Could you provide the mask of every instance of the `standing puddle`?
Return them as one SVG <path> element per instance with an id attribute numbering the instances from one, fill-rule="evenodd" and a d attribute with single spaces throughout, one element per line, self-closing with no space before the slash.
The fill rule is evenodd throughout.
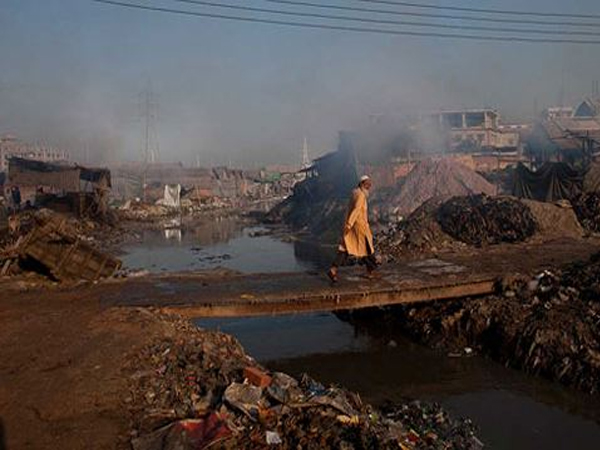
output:
<path id="1" fill-rule="evenodd" d="M 305 371 L 322 382 L 338 384 L 360 393 L 368 401 L 378 405 L 386 400 L 399 401 L 407 398 L 422 399 L 439 402 L 455 415 L 471 418 L 479 428 L 479 435 L 490 449 L 543 449 L 547 450 L 578 449 L 596 449 L 600 440 L 600 398 L 563 388 L 559 385 L 512 370 L 481 357 L 453 358 L 414 343 L 400 336 L 390 336 L 385 340 L 361 326 L 360 330 L 332 314 L 309 314 L 254 318 L 202 319 L 194 321 L 200 327 L 219 330 L 236 336 L 249 354 L 273 370 L 279 370 L 298 376 Z M 227 219 L 204 224 L 191 231 L 168 230 L 164 232 L 145 232 L 140 243 L 126 248 L 127 253 L 122 259 L 127 267 L 157 272 L 212 269 L 220 266 L 246 273 L 321 270 L 327 265 L 328 258 L 314 246 L 299 242 L 285 243 L 272 236 L 256 235 L 261 229 L 245 228 L 236 221 Z"/>
<path id="2" fill-rule="evenodd" d="M 472 418 L 480 430 L 479 435 L 489 449 L 597 449 L 600 441 L 600 399 L 564 388 L 559 385 L 506 368 L 482 357 L 452 358 L 397 336 L 387 342 L 358 331 L 351 325 L 332 314 L 308 314 L 255 318 L 215 319 L 199 319 L 194 322 L 202 328 L 217 329 L 237 337 L 248 353 L 270 369 L 282 371 L 297 376 L 305 372 L 325 383 L 334 383 L 360 393 L 365 400 L 375 404 L 412 398 L 438 402 L 455 415 Z"/>

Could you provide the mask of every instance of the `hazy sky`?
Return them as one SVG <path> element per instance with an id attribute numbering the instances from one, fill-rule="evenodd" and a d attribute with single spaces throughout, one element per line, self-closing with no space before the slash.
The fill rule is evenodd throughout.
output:
<path id="1" fill-rule="evenodd" d="M 473 42 L 399 36 L 387 36 L 289 28 L 130 10 L 79 0 L 0 0 L 0 133 L 11 132 L 28 141 L 41 141 L 77 150 L 86 147 L 93 160 L 112 158 L 134 159 L 142 157 L 143 124 L 140 118 L 139 93 L 150 84 L 160 107 L 157 128 L 161 160 L 191 163 L 198 157 L 203 165 L 229 163 L 251 166 L 274 162 L 299 163 L 302 138 L 306 136 L 314 155 L 335 147 L 339 130 L 355 127 L 367 121 L 370 114 L 406 114 L 427 109 L 494 106 L 507 118 L 531 117 L 535 108 L 558 103 L 562 91 L 565 102 L 573 102 L 590 93 L 593 79 L 600 79 L 600 46 Z M 598 0 L 520 0 L 426 0 L 435 4 L 600 14 Z M 215 8 L 187 5 L 168 0 L 122 0 L 175 8 L 217 12 Z M 286 7 L 258 0 L 214 0 L 224 3 L 282 9 Z M 373 7 L 367 3 L 348 0 L 324 0 L 319 3 Z"/>

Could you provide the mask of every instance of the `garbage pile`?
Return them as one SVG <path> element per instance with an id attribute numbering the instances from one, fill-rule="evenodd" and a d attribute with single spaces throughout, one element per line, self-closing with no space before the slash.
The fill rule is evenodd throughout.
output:
<path id="1" fill-rule="evenodd" d="M 469 420 L 454 421 L 438 406 L 415 402 L 392 406 L 378 410 L 364 403 L 358 395 L 334 386 L 325 386 L 305 375 L 300 380 L 279 372 L 270 373 L 245 354 L 238 342 L 233 337 L 217 332 L 203 331 L 180 319 L 168 317 L 178 331 L 146 348 L 132 360 L 131 396 L 125 400 L 132 414 L 132 449 L 139 450 L 222 448 L 229 449 L 281 448 L 324 449 L 481 449 L 484 445 L 475 437 L 473 424 Z"/>
<path id="2" fill-rule="evenodd" d="M 428 200 L 435 198 L 445 200 L 457 196 L 464 196 L 481 193 L 491 195 L 496 194 L 496 187 L 488 182 L 480 175 L 466 166 L 454 160 L 447 158 L 432 158 L 420 161 L 403 180 L 392 194 L 382 199 L 382 203 L 393 206 L 402 215 L 407 216 Z"/>
<path id="3" fill-rule="evenodd" d="M 596 254 L 588 261 L 570 265 L 555 273 L 546 271 L 531 279 L 517 279 L 504 282 L 496 295 L 480 299 L 437 303 L 433 305 L 397 308 L 394 312 L 393 326 L 399 327 L 416 339 L 435 347 L 446 349 L 454 355 L 466 354 L 465 348 L 486 354 L 508 366 L 519 368 L 529 373 L 542 376 L 591 393 L 598 393 L 600 389 L 600 254 Z"/>
<path id="4" fill-rule="evenodd" d="M 572 199 L 571 202 L 579 221 L 585 230 L 592 232 L 600 232 L 600 192 L 587 192 L 589 193 L 584 193 Z"/>
<path id="5" fill-rule="evenodd" d="M 534 235 L 537 229 L 535 220 L 529 209 L 524 203 L 517 199 L 509 197 L 490 197 L 486 195 L 477 195 L 464 197 L 455 197 L 441 205 L 437 212 L 437 219 L 444 232 L 458 240 L 472 245 L 479 246 L 504 242 L 521 242 Z"/>
<path id="6" fill-rule="evenodd" d="M 527 200 L 523 201 L 512 197 L 492 197 L 482 194 L 473 196 L 455 197 L 444 202 L 439 198 L 430 199 L 415 211 L 407 218 L 392 225 L 377 234 L 377 248 L 390 261 L 409 255 L 465 250 L 469 246 L 479 246 L 492 244 L 521 242 L 537 234 L 542 238 L 552 238 L 558 236 L 581 236 L 582 231 L 571 209 Z"/>
<path id="7" fill-rule="evenodd" d="M 127 200 L 118 210 L 118 214 L 121 219 L 126 220 L 138 221 L 142 222 L 147 221 L 153 221 L 160 218 L 173 217 L 180 214 L 179 208 L 171 208 L 163 205 L 142 203 L 144 202 L 138 201 Z"/>
<path id="8" fill-rule="evenodd" d="M 424 253 L 455 249 L 466 245 L 456 241 L 444 232 L 437 220 L 437 210 L 442 203 L 441 199 L 430 199 L 413 212 L 406 220 L 402 220 L 377 234 L 377 249 L 391 261 L 403 255 L 416 255 Z"/>
<path id="9" fill-rule="evenodd" d="M 48 210 L 40 210 L 13 215 L 8 220 L 8 231 L 0 238 L 0 276 L 18 275 L 24 272 L 33 272 L 58 281 L 73 280 L 85 280 L 92 281 L 111 276 L 120 268 L 122 262 L 92 245 L 93 238 L 83 230 L 95 227 L 93 223 L 67 217 Z"/>

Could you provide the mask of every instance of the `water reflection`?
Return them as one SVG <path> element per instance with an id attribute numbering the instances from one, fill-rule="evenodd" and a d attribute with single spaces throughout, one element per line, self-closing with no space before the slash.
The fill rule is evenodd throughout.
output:
<path id="1" fill-rule="evenodd" d="M 264 234 L 265 229 L 256 227 L 245 227 L 237 218 L 217 220 L 199 224 L 192 228 L 170 228 L 163 230 L 148 230 L 143 232 L 140 242 L 124 248 L 125 254 L 122 258 L 125 267 L 135 270 L 148 270 L 152 272 L 203 270 L 223 267 L 245 273 L 290 272 L 313 270 L 320 267 L 327 258 L 320 260 L 316 259 L 318 252 L 313 244 L 306 245 L 300 242 L 285 242 L 277 237 Z M 311 248 L 307 253 L 306 248 Z"/>

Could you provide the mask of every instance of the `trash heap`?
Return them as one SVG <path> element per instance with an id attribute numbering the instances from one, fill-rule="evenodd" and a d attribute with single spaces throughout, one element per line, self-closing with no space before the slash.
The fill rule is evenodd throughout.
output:
<path id="1" fill-rule="evenodd" d="M 471 245 L 479 246 L 504 242 L 521 242 L 534 235 L 537 229 L 535 220 L 528 207 L 518 199 L 509 197 L 490 197 L 486 195 L 474 195 L 476 196 L 458 197 L 453 198 L 441 205 L 437 212 L 437 219 L 444 232 L 456 239 Z"/>
<path id="2" fill-rule="evenodd" d="M 358 395 L 334 386 L 325 386 L 305 375 L 298 379 L 279 372 L 270 373 L 245 354 L 239 343 L 232 337 L 222 333 L 203 331 L 180 319 L 168 317 L 178 331 L 146 348 L 132 360 L 131 395 L 126 400 L 132 415 L 132 449 L 137 450 L 177 450 L 210 448 L 241 449 L 271 448 L 337 449 L 481 449 L 484 445 L 475 437 L 473 426 L 469 420 L 454 421 L 438 406 L 412 402 L 401 405 L 391 405 L 378 410 L 363 402 Z"/>
<path id="3" fill-rule="evenodd" d="M 377 249 L 390 261 L 404 256 L 464 250 L 469 246 L 481 246 L 491 244 L 522 242 L 538 233 L 541 238 L 567 235 L 576 237 L 581 235 L 582 231 L 571 209 L 527 200 L 523 201 L 512 197 L 490 197 L 484 194 L 464 197 L 455 197 L 445 202 L 438 198 L 428 200 L 407 218 L 392 225 L 377 234 Z"/>
<path id="4" fill-rule="evenodd" d="M 463 164 L 449 158 L 430 158 L 419 162 L 403 180 L 392 194 L 383 199 L 384 203 L 393 207 L 400 214 L 406 216 L 410 214 L 427 201 L 433 198 L 444 200 L 457 196 L 465 196 L 481 193 L 491 195 L 496 194 L 496 187 L 487 181 L 480 175 Z"/>
<path id="5" fill-rule="evenodd" d="M 147 221 L 151 222 L 157 219 L 179 216 L 181 212 L 179 208 L 171 208 L 163 205 L 144 203 L 140 201 L 127 200 L 117 211 L 119 218 L 123 220 L 127 220 L 143 222 Z"/>
<path id="6" fill-rule="evenodd" d="M 586 192 L 572 199 L 571 202 L 579 221 L 585 230 L 592 232 L 600 232 L 600 192 Z"/>
<path id="7" fill-rule="evenodd" d="M 590 393 L 598 393 L 600 389 L 600 254 L 596 254 L 589 261 L 572 264 L 557 272 L 544 271 L 531 279 L 526 278 L 505 281 L 496 295 L 484 298 L 440 302 L 430 306 L 404 307 L 396 309 L 392 323 L 417 339 L 434 347 L 443 348 L 456 355 L 465 354 L 465 349 L 471 349 L 488 355 L 506 365 L 524 370 L 529 373 L 545 377 Z"/>
<path id="8" fill-rule="evenodd" d="M 424 253 L 455 249 L 466 246 L 464 244 L 456 241 L 444 232 L 437 220 L 436 212 L 443 201 L 437 199 L 431 199 L 423 204 L 409 216 L 406 220 L 402 220 L 377 234 L 377 249 L 391 261 L 400 256 L 407 255 L 416 255 Z"/>

